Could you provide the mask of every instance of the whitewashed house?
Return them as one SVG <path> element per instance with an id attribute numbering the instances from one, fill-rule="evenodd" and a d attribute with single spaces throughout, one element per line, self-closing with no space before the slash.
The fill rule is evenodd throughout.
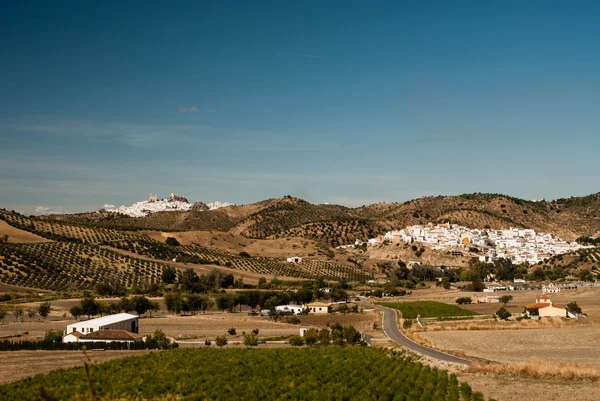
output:
<path id="1" fill-rule="evenodd" d="M 300 263 L 302 262 L 302 258 L 297 256 L 292 256 L 294 257 L 289 257 L 287 258 L 287 262 L 292 263 Z"/>
<path id="2" fill-rule="evenodd" d="M 279 305 L 274 308 L 278 312 L 288 313 L 297 314 L 301 314 L 305 307 L 304 307 L 300 305 Z"/>
<path id="3" fill-rule="evenodd" d="M 567 309 L 560 305 L 555 304 L 551 301 L 550 297 L 546 295 L 542 295 L 541 297 L 537 298 L 535 303 L 531 304 L 525 305 L 525 308 L 530 309 L 538 309 L 538 317 L 570 317 L 570 315 L 567 315 Z M 527 312 L 525 313 L 529 315 L 531 313 Z M 536 317 L 533 314 L 532 317 Z"/>
<path id="4" fill-rule="evenodd" d="M 79 340 L 82 336 L 102 330 L 121 330 L 133 333 L 139 333 L 139 320 L 138 316 L 126 313 L 119 313 L 85 321 L 82 321 L 71 324 L 66 327 L 65 335 L 63 338 L 63 342 L 74 342 Z"/>

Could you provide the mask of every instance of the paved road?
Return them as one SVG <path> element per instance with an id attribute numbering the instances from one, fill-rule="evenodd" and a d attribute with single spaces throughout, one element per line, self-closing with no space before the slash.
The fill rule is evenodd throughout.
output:
<path id="1" fill-rule="evenodd" d="M 389 338 L 396 343 L 414 352 L 433 358 L 448 362 L 460 364 L 470 364 L 471 361 L 454 356 L 416 343 L 405 336 L 398 327 L 396 310 L 384 307 L 375 306 L 383 311 L 383 327 L 384 331 Z"/>

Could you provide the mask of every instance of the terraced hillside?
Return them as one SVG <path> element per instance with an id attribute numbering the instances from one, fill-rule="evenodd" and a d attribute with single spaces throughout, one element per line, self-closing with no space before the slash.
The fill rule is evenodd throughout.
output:
<path id="1" fill-rule="evenodd" d="M 125 230 L 137 230 L 144 229 L 165 231 L 207 230 L 226 231 L 252 238 L 279 238 L 289 236 L 299 236 L 320 241 L 331 246 L 352 242 L 357 239 L 365 240 L 369 237 L 380 234 L 392 228 L 401 228 L 409 225 L 448 221 L 474 228 L 489 227 L 497 228 L 520 227 L 532 228 L 538 231 L 553 233 L 571 241 L 582 235 L 600 236 L 600 194 L 560 199 L 550 202 L 534 202 L 498 194 L 466 194 L 457 196 L 425 197 L 402 203 L 382 203 L 356 208 L 351 208 L 335 205 L 314 205 L 300 199 L 289 197 L 270 199 L 249 205 L 228 207 L 212 211 L 196 212 L 166 212 L 156 213 L 143 218 L 134 218 L 104 213 L 91 213 L 83 215 L 51 216 L 43 219 L 67 222 L 96 227 Z"/>
<path id="2" fill-rule="evenodd" d="M 0 218 L 13 226 L 57 242 L 49 244 L 47 248 L 28 248 L 24 245 L 15 246 L 1 245 L 6 259 L 5 276 L 0 276 L 0 280 L 8 284 L 26 285 L 38 288 L 47 288 L 48 275 L 65 274 L 68 288 L 83 289 L 89 288 L 101 279 L 108 279 L 110 274 L 104 270 L 112 266 L 118 268 L 112 280 L 128 287 L 139 284 L 140 278 L 126 279 L 120 276 L 120 266 L 136 266 L 136 261 L 147 261 L 123 255 L 124 251 L 154 258 L 161 267 L 160 260 L 169 263 L 173 261 L 194 265 L 213 265 L 269 277 L 278 276 L 305 278 L 314 278 L 319 277 L 332 280 L 360 281 L 368 279 L 371 275 L 354 265 L 335 263 L 329 261 L 307 260 L 297 264 L 288 263 L 274 258 L 242 256 L 196 245 L 170 246 L 144 235 L 131 234 L 112 229 L 91 227 L 26 217 L 13 212 L 0 211 Z M 47 249 L 52 249 L 56 255 L 63 255 L 67 252 L 75 257 L 76 261 L 71 263 L 71 258 L 67 258 L 63 267 L 58 259 L 48 260 Z M 90 264 L 100 249 L 109 253 L 108 260 Z M 47 262 L 47 268 L 40 269 L 35 254 L 45 255 L 42 260 Z M 88 270 L 78 271 L 75 266 L 89 266 Z M 152 275 L 147 278 L 148 283 L 155 281 L 153 266 Z M 68 245 L 79 246 L 63 252 L 63 247 Z M 13 267 L 12 258 L 15 254 L 15 260 L 24 260 L 23 264 L 16 262 Z M 126 257 L 125 262 L 116 260 L 115 255 Z M 147 269 L 141 269 L 141 275 L 147 273 Z M 33 256 L 34 262 L 28 262 Z M 38 280 L 43 283 L 36 286 Z"/>
<path id="3" fill-rule="evenodd" d="M 160 263 L 133 258 L 96 246 L 75 243 L 59 242 L 35 244 L 16 244 L 0 245 L 0 279 L 3 283 L 25 287 L 36 288 L 58 291 L 70 291 L 92 289 L 99 283 L 110 283 L 116 288 L 129 288 L 135 286 L 143 286 L 160 281 L 161 275 L 165 265 Z"/>

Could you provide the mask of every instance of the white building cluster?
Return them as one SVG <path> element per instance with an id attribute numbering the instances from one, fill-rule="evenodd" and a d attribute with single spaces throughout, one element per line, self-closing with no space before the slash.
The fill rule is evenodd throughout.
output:
<path id="1" fill-rule="evenodd" d="M 173 194 L 167 199 L 158 199 L 156 194 L 150 194 L 149 200 L 136 202 L 129 206 L 121 206 L 117 208 L 111 205 L 105 205 L 105 210 L 109 212 L 119 213 L 127 215 L 131 217 L 144 217 L 152 213 L 166 211 L 187 211 L 192 208 L 193 204 L 181 199 L 186 199 Z M 214 201 L 207 204 L 208 208 L 211 210 L 217 209 L 223 207 L 231 206 L 231 203 Z"/>
<path id="2" fill-rule="evenodd" d="M 385 242 L 397 243 L 401 242 L 410 243 L 416 242 L 433 247 L 435 249 L 446 251 L 467 250 L 475 246 L 481 251 L 477 253 L 481 261 L 490 262 L 498 258 L 506 258 L 511 260 L 515 263 L 536 263 L 547 258 L 584 248 L 591 248 L 591 246 L 583 246 L 575 242 L 569 243 L 552 234 L 538 233 L 531 229 L 513 228 L 499 230 L 491 229 L 473 229 L 448 223 L 436 225 L 431 224 L 410 226 L 403 229 L 388 232 L 384 235 L 368 240 L 369 246 Z"/>

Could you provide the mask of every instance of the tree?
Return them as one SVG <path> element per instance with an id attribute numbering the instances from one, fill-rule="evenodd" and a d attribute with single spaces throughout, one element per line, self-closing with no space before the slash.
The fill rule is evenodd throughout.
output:
<path id="1" fill-rule="evenodd" d="M 160 306 L 159 302 L 155 301 L 150 301 L 150 310 L 149 308 L 150 313 L 150 317 L 152 317 L 152 312 L 154 311 L 158 311 L 160 310 Z"/>
<path id="2" fill-rule="evenodd" d="M 289 342 L 290 345 L 295 346 L 295 347 L 304 345 L 304 338 L 298 335 L 293 335 L 295 336 L 290 337 Z"/>
<path id="3" fill-rule="evenodd" d="M 6 234 L 4 234 L 4 235 L 0 237 L 0 244 L 4 244 L 8 243 L 9 236 Z"/>
<path id="4" fill-rule="evenodd" d="M 233 328 L 229 328 L 228 330 L 228 334 L 231 334 L 229 335 L 235 336 L 236 334 L 236 329 L 232 327 Z"/>
<path id="5" fill-rule="evenodd" d="M 86 293 L 85 295 L 84 293 L 84 297 L 80 302 L 80 304 L 84 314 L 88 315 L 88 318 L 95 315 L 99 314 L 99 306 L 94 297 L 88 293 Z"/>
<path id="6" fill-rule="evenodd" d="M 73 306 L 69 311 L 72 316 L 78 320 L 79 317 L 83 315 L 84 315 L 84 311 L 82 307 L 80 306 Z"/>
<path id="7" fill-rule="evenodd" d="M 202 296 L 201 300 L 202 298 L 201 308 L 204 314 L 205 314 L 207 309 L 211 309 L 214 305 L 215 304 L 211 297 L 206 296 Z"/>
<path id="8" fill-rule="evenodd" d="M 218 336 L 215 341 L 216 345 L 220 347 L 226 346 L 228 342 L 226 337 L 224 336 Z"/>
<path id="9" fill-rule="evenodd" d="M 50 313 L 52 309 L 52 307 L 50 303 L 48 302 L 44 302 L 39 305 L 38 310 L 39 315 L 45 320 Z"/>
<path id="10" fill-rule="evenodd" d="M 319 341 L 322 346 L 326 346 L 330 344 L 331 339 L 330 338 L 330 333 L 329 329 L 325 328 L 324 328 L 320 330 L 319 335 Z"/>
<path id="11" fill-rule="evenodd" d="M 594 281 L 594 279 L 593 275 L 591 271 L 587 269 L 583 269 L 578 272 L 578 278 L 583 281 Z"/>
<path id="12" fill-rule="evenodd" d="M 355 344 L 361 341 L 361 336 L 354 326 L 344 326 L 343 329 L 343 337 L 345 341 L 349 344 Z"/>
<path id="13" fill-rule="evenodd" d="M 14 308 L 13 313 L 14 315 L 17 320 L 20 320 L 22 317 L 24 313 L 22 308 L 19 307 L 15 309 Z"/>
<path id="14" fill-rule="evenodd" d="M 256 334 L 252 333 L 250 334 L 245 334 L 243 337 L 243 344 L 249 347 L 257 346 L 258 344 L 258 338 Z"/>
<path id="15" fill-rule="evenodd" d="M 496 313 L 496 315 L 499 319 L 503 320 L 507 320 L 512 315 L 505 307 L 501 307 Z"/>
<path id="16" fill-rule="evenodd" d="M 178 314 L 182 311 L 183 307 L 183 300 L 181 294 L 178 292 L 168 292 L 164 297 L 165 304 L 168 311 Z"/>
<path id="17" fill-rule="evenodd" d="M 33 320 L 34 318 L 37 314 L 37 310 L 35 309 L 30 309 L 27 311 L 28 317 L 31 319 L 29 320 Z"/>
<path id="18" fill-rule="evenodd" d="M 169 349 L 175 347 L 177 347 L 176 343 L 172 344 L 170 340 L 166 335 L 161 329 L 156 329 L 152 335 L 147 336 L 146 341 L 148 348 Z"/>
<path id="19" fill-rule="evenodd" d="M 177 271 L 174 267 L 170 266 L 169 266 L 165 268 L 164 267 L 161 277 L 161 281 L 165 283 L 166 284 L 174 284 L 177 278 Z"/>
<path id="20" fill-rule="evenodd" d="M 582 309 L 578 306 L 577 302 L 573 301 L 574 302 L 569 302 L 566 306 L 567 311 L 568 311 L 574 314 L 580 314 L 582 313 Z"/>
<path id="21" fill-rule="evenodd" d="M 194 292 L 199 281 L 199 277 L 198 276 L 194 271 L 193 269 L 189 268 L 183 272 L 181 280 L 181 284 L 184 289 L 189 291 Z"/>
<path id="22" fill-rule="evenodd" d="M 227 294 L 219 294 L 216 298 L 216 304 L 217 308 L 223 311 L 228 310 L 231 312 L 235 305 L 231 296 Z"/>
<path id="23" fill-rule="evenodd" d="M 259 304 L 260 296 L 260 292 L 255 290 L 251 291 L 247 291 L 246 294 L 246 305 L 250 307 L 252 311 L 253 311 L 255 307 Z"/>
<path id="24" fill-rule="evenodd" d="M 314 329 L 310 329 L 305 332 L 304 337 L 304 341 L 308 346 L 312 346 L 316 344 L 319 340 L 319 333 L 318 331 Z"/>
<path id="25" fill-rule="evenodd" d="M 470 297 L 460 297 L 456 299 L 456 303 L 459 304 L 471 304 L 472 302 L 472 298 Z"/>
<path id="26" fill-rule="evenodd" d="M 62 342 L 62 335 L 63 335 L 62 331 L 58 330 L 54 330 L 50 329 L 51 330 L 47 330 L 44 337 L 44 341 L 51 342 Z"/>
<path id="27" fill-rule="evenodd" d="M 186 302 L 193 314 L 197 314 L 195 313 L 200 310 L 202 306 L 202 296 L 197 294 L 188 294 L 186 297 Z"/>
<path id="28" fill-rule="evenodd" d="M 134 309 L 138 315 L 139 316 L 143 315 L 145 313 L 152 308 L 151 302 L 147 297 L 140 295 L 138 296 L 133 297 L 132 301 Z"/>
<path id="29" fill-rule="evenodd" d="M 482 292 L 485 287 L 485 286 L 481 278 L 477 277 L 475 277 L 472 281 L 471 286 L 471 290 L 475 292 Z"/>
<path id="30" fill-rule="evenodd" d="M 166 242 L 165 240 L 166 245 L 172 246 L 175 247 L 180 246 L 180 244 L 176 238 L 172 237 L 167 237 Z"/>
<path id="31" fill-rule="evenodd" d="M 513 298 L 513 296 L 511 295 L 502 295 L 499 300 L 506 306 Z"/>

